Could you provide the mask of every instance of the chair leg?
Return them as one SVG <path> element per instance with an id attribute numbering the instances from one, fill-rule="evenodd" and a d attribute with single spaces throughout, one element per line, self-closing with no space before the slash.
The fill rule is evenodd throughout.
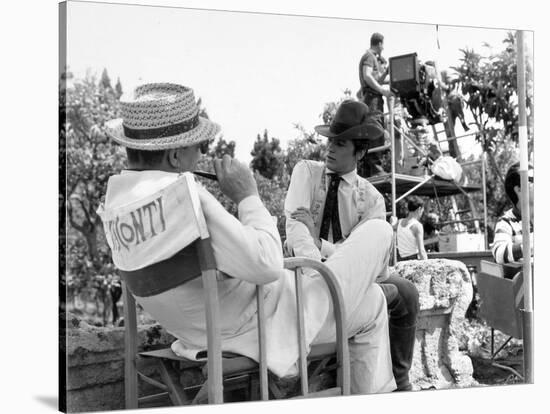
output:
<path id="1" fill-rule="evenodd" d="M 281 390 L 274 382 L 275 381 L 270 381 L 268 385 L 269 389 L 271 392 L 275 400 L 276 399 L 284 399 L 285 397 L 285 395 Z"/>
<path id="2" fill-rule="evenodd" d="M 249 387 L 249 393 L 248 398 L 249 396 L 249 401 L 256 401 L 260 399 L 260 394 L 259 389 L 260 385 L 259 380 L 256 375 L 251 375 Z"/>
<path id="3" fill-rule="evenodd" d="M 203 404 L 208 402 L 208 380 L 206 380 L 198 392 L 195 396 L 191 404 L 195 405 L 198 404 Z"/>
<path id="4" fill-rule="evenodd" d="M 133 360 L 131 360 L 127 357 L 125 365 L 125 409 L 134 409 L 138 408 L 138 374 Z"/>
<path id="5" fill-rule="evenodd" d="M 190 400 L 186 397 L 184 392 L 178 382 L 175 375 L 171 371 L 171 370 L 163 360 L 158 360 L 159 364 L 160 374 L 164 384 L 168 387 L 170 399 L 175 406 L 183 405 Z"/>
<path id="6" fill-rule="evenodd" d="M 325 370 L 328 363 L 329 362 L 330 362 L 331 357 L 326 357 L 328 358 L 324 358 L 315 368 L 312 374 L 309 376 L 310 378 L 311 379 L 316 376 L 320 374 L 323 370 Z"/>

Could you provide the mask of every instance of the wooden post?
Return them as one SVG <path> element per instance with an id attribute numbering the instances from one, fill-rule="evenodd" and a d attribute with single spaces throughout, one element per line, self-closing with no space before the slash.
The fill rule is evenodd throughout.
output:
<path id="1" fill-rule="evenodd" d="M 486 174 L 486 154 L 484 148 L 481 155 L 481 164 L 482 186 L 483 205 L 484 215 L 484 220 L 483 224 L 484 234 L 484 248 L 487 249 L 489 248 L 487 231 L 488 225 L 487 202 L 487 197 Z M 484 144 L 484 138 L 483 140 L 483 146 Z"/>
<path id="2" fill-rule="evenodd" d="M 266 349 L 267 339 L 266 335 L 265 306 L 264 289 L 263 285 L 257 285 L 256 289 L 257 307 L 258 334 L 259 346 L 259 354 L 260 358 L 259 363 L 259 374 L 260 392 L 261 400 L 269 400 L 268 389 L 268 379 L 267 356 Z"/>
<path id="3" fill-rule="evenodd" d="M 296 295 L 296 299 L 298 323 L 299 358 L 299 367 L 301 386 L 302 394 L 305 398 L 308 394 L 309 390 L 307 371 L 307 356 L 305 327 L 304 304 L 302 277 L 303 270 L 300 268 L 296 268 L 294 272 L 295 273 Z"/>
<path id="4" fill-rule="evenodd" d="M 395 141 L 394 118 L 394 97 L 390 96 L 388 99 L 389 117 L 390 142 L 391 148 L 391 154 L 390 158 L 391 162 L 391 198 L 392 220 L 396 215 L 396 181 L 395 176 L 396 172 L 395 159 Z M 396 231 L 394 231 L 393 240 L 393 264 L 397 264 L 397 248 Z M 405 138 L 402 135 L 401 139 Z M 393 221 L 392 226 L 393 228 Z"/>
<path id="5" fill-rule="evenodd" d="M 127 288 L 125 283 L 122 281 L 123 301 L 124 306 L 125 340 L 125 409 L 134 409 L 138 408 L 138 379 L 136 363 L 137 351 L 138 351 L 137 342 L 137 323 L 136 306 L 134 298 Z"/>
<path id="6" fill-rule="evenodd" d="M 524 367 L 524 374 L 525 382 L 532 384 L 534 380 L 533 371 L 533 332 L 532 328 L 533 322 L 532 291 L 531 266 L 530 225 L 529 181 L 528 180 L 528 137 L 526 117 L 526 107 L 525 63 L 524 44 L 524 32 L 520 30 L 517 33 L 517 71 L 519 122 L 519 141 L 521 192 L 521 205 L 523 244 L 523 275 L 524 297 L 523 322 Z"/>
<path id="7" fill-rule="evenodd" d="M 207 363 L 208 387 L 208 404 L 219 404 L 223 403 L 223 373 L 221 343 L 221 321 L 217 285 L 217 271 L 212 268 L 207 270 L 202 270 L 202 279 L 205 295 L 205 309 L 207 325 L 208 362 Z"/>

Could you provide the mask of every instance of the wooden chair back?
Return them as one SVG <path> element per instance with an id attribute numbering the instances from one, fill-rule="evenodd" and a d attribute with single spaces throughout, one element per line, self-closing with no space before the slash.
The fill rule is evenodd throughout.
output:
<path id="1" fill-rule="evenodd" d="M 209 234 L 201 207 L 195 181 L 193 175 L 189 173 L 184 173 L 181 185 L 186 185 L 184 191 L 187 193 L 182 202 L 186 212 L 193 213 L 195 219 L 193 222 L 196 228 L 189 231 L 198 233 L 198 238 L 192 241 L 199 265 L 204 289 L 204 293 L 207 335 L 208 375 L 208 402 L 215 404 L 223 402 L 222 366 L 220 315 L 217 284 L 218 272 Z M 126 408 L 138 408 L 138 393 L 137 380 L 138 376 L 137 363 L 138 354 L 137 341 L 137 323 L 135 299 L 128 286 L 129 277 L 135 276 L 131 272 L 120 272 L 123 279 L 123 290 L 125 329 L 125 392 Z M 154 272 L 155 268 L 151 266 L 149 271 Z M 182 269 L 183 274 L 188 269 Z"/>

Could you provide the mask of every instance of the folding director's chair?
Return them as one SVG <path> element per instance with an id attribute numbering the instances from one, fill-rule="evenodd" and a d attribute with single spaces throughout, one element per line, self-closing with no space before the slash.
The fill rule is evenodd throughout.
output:
<path id="1" fill-rule="evenodd" d="M 523 381 L 523 376 L 518 371 L 504 363 L 497 363 L 497 356 L 511 340 L 512 338 L 523 339 L 523 324 L 521 310 L 524 306 L 523 277 L 522 265 L 515 263 L 501 265 L 483 259 L 480 263 L 481 270 L 477 276 L 477 286 L 480 298 L 479 316 L 486 321 L 491 328 L 491 365 L 510 371 Z M 495 329 L 500 331 L 509 337 L 495 350 Z"/>
<path id="2" fill-rule="evenodd" d="M 258 362 L 244 356 L 224 353 L 222 349 L 217 282 L 218 272 L 210 238 L 206 226 L 193 176 L 187 172 L 182 183 L 185 187 L 185 212 L 194 212 L 197 236 L 184 250 L 185 255 L 196 255 L 200 268 L 199 274 L 186 274 L 188 269 L 180 268 L 181 273 L 178 277 L 183 283 L 196 277 L 202 277 L 205 297 L 207 336 L 207 361 L 192 361 L 175 355 L 170 348 L 146 352 L 138 352 L 136 307 L 135 298 L 144 285 L 151 284 L 164 270 L 172 268 L 169 262 L 178 259 L 173 257 L 161 262 L 133 272 L 120 271 L 122 277 L 125 325 L 125 394 L 126 408 L 138 408 L 139 403 L 167 394 L 174 405 L 200 403 L 207 400 L 209 404 L 223 403 L 224 385 L 233 379 L 245 376 L 258 379 L 261 400 L 269 400 L 269 390 L 275 399 L 283 396 L 273 382 L 268 380 L 268 372 L 266 360 L 266 328 L 263 285 L 256 286 L 259 358 Z M 299 370 L 302 398 L 335 395 L 350 395 L 350 366 L 347 336 L 345 329 L 345 312 L 343 298 L 334 275 L 329 268 L 322 263 L 310 259 L 297 257 L 285 259 L 285 268 L 295 272 L 299 349 Z M 327 284 L 332 298 L 336 328 L 337 343 L 313 346 L 308 356 L 306 351 L 302 283 L 302 274 L 305 267 L 313 268 L 320 274 Z M 336 387 L 310 394 L 307 375 L 308 361 L 324 361 L 336 357 Z M 182 387 L 178 380 L 180 370 L 201 367 L 207 379 L 194 396 Z M 162 383 L 139 372 L 140 362 L 145 360 L 156 360 Z M 160 394 L 138 398 L 138 378 L 160 389 Z"/>

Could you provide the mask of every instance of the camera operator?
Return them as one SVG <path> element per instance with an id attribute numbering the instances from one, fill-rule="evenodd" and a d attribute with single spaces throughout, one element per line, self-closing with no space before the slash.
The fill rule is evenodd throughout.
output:
<path id="1" fill-rule="evenodd" d="M 370 47 L 361 58 L 359 65 L 359 74 L 361 89 L 361 98 L 368 107 L 370 111 L 378 111 L 383 112 L 383 96 L 389 97 L 392 94 L 386 80 L 389 70 L 387 65 L 387 61 L 383 58 L 381 54 L 384 48 L 384 38 L 382 34 L 378 33 L 373 33 L 370 40 Z"/>
<path id="2" fill-rule="evenodd" d="M 386 79 L 389 72 L 388 64 L 381 54 L 384 48 L 384 38 L 382 34 L 378 33 L 373 33 L 370 40 L 370 47 L 361 58 L 359 65 L 359 76 L 361 88 L 358 94 L 358 98 L 367 105 L 373 118 L 378 119 L 381 126 L 385 128 L 384 116 L 383 115 L 384 109 L 383 96 L 390 97 L 392 93 Z M 367 153 L 364 157 L 358 169 L 361 175 L 368 177 L 386 174 L 382 166 L 383 151 L 382 152 Z M 384 135 L 382 135 L 371 143 L 373 147 L 379 147 L 384 145 Z M 396 135 L 396 139 L 401 138 Z"/>

